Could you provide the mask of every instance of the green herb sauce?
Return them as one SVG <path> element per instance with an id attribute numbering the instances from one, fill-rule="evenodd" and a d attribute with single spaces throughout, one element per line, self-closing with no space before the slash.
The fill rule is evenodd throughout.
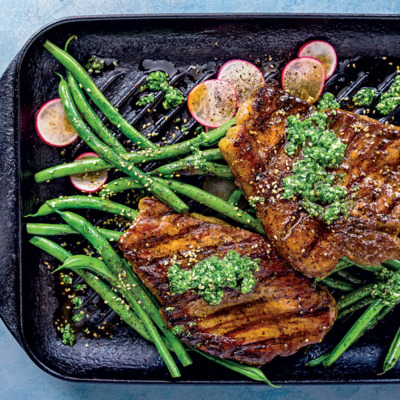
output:
<path id="1" fill-rule="evenodd" d="M 144 85 L 140 88 L 140 92 L 141 92 L 147 89 L 151 91 L 157 91 L 162 89 L 163 88 L 168 87 L 168 85 L 167 81 L 168 77 L 167 73 L 160 71 L 154 71 L 156 72 L 152 72 L 147 76 L 146 80 L 146 84 Z"/>
<path id="2" fill-rule="evenodd" d="M 340 104 L 335 99 L 333 94 L 329 93 L 325 93 L 319 100 L 317 104 L 317 109 L 320 110 L 332 109 L 336 108 L 340 108 Z"/>
<path id="3" fill-rule="evenodd" d="M 79 313 L 77 314 L 72 317 L 72 321 L 75 323 L 80 322 L 84 317 L 84 313 Z"/>
<path id="4" fill-rule="evenodd" d="M 182 93 L 178 90 L 168 84 L 168 75 L 164 72 L 160 71 L 156 71 L 149 74 L 146 79 L 146 84 L 140 88 L 140 92 L 141 92 L 147 89 L 151 91 L 163 91 L 165 94 L 164 100 L 162 104 L 165 109 L 170 109 L 175 107 L 179 105 L 184 101 L 184 97 Z M 149 96 L 145 96 L 140 98 L 136 105 L 142 106 L 154 102 L 154 94 L 150 94 Z"/>
<path id="5" fill-rule="evenodd" d="M 205 301 L 212 305 L 216 305 L 221 302 L 224 294 L 224 288 L 232 288 L 245 293 L 252 291 L 256 283 L 254 272 L 259 270 L 258 264 L 260 260 L 253 260 L 246 256 L 243 257 L 235 251 L 230 251 L 224 258 L 220 259 L 216 256 L 210 257 L 201 261 L 194 266 L 192 270 L 183 270 L 178 263 L 169 268 L 168 275 L 171 293 L 180 294 L 190 289 L 203 296 Z"/>
<path id="6" fill-rule="evenodd" d="M 162 104 L 165 109 L 168 109 L 173 108 L 179 105 L 184 101 L 184 97 L 180 91 L 176 89 L 171 86 L 170 85 L 166 91 L 165 89 L 165 98 Z"/>
<path id="7" fill-rule="evenodd" d="M 376 108 L 381 114 L 386 115 L 390 114 L 400 103 L 400 77 L 398 74 L 395 78 L 393 83 L 387 92 L 384 93 L 380 98 L 379 102 L 376 106 Z"/>
<path id="8" fill-rule="evenodd" d="M 136 103 L 137 106 L 143 106 L 154 102 L 155 98 L 155 97 L 154 93 L 150 93 L 148 96 L 144 96 L 140 97 L 140 98 Z"/>
<path id="9" fill-rule="evenodd" d="M 353 103 L 357 106 L 369 106 L 372 102 L 377 94 L 377 90 L 374 88 L 362 88 L 354 95 L 352 99 Z"/>
<path id="10" fill-rule="evenodd" d="M 315 112 L 308 118 L 302 121 L 295 116 L 289 116 L 288 121 L 288 143 L 285 150 L 288 155 L 293 156 L 301 147 L 303 151 L 303 159 L 296 161 L 292 170 L 292 174 L 283 179 L 284 191 L 283 198 L 290 199 L 298 195 L 302 198 L 301 205 L 306 212 L 312 216 L 321 219 L 328 225 L 335 221 L 342 215 L 348 215 L 347 189 L 334 184 L 341 178 L 337 173 L 326 171 L 331 168 L 337 168 L 343 159 L 346 146 L 333 132 L 326 129 L 327 121 L 327 115 L 322 112 Z"/>
<path id="11" fill-rule="evenodd" d="M 393 305 L 397 303 L 400 299 L 400 272 L 391 270 L 385 268 L 378 274 L 377 283 L 373 287 L 371 291 L 371 296 L 374 298 L 382 298 L 385 304 Z"/>

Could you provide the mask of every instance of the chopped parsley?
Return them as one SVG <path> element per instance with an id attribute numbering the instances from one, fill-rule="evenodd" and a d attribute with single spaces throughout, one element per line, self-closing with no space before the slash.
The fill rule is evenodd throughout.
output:
<path id="1" fill-rule="evenodd" d="M 216 256 L 212 256 L 199 262 L 190 270 L 183 270 L 179 264 L 174 265 L 168 269 L 168 276 L 171 292 L 175 294 L 180 294 L 190 289 L 203 296 L 205 301 L 212 305 L 216 305 L 221 302 L 224 294 L 224 288 L 231 288 L 246 293 L 252 291 L 256 283 L 254 272 L 259 270 L 258 263 L 259 260 L 253 260 L 246 256 L 243 257 L 235 251 L 230 251 L 224 258 L 220 259 Z"/>
<path id="2" fill-rule="evenodd" d="M 74 297 L 72 300 L 72 304 L 74 307 L 74 309 L 78 309 L 82 307 L 83 303 L 83 299 L 79 297 Z"/>
<path id="3" fill-rule="evenodd" d="M 62 338 L 62 342 L 65 346 L 66 345 L 72 346 L 74 341 L 74 334 L 72 329 L 71 328 L 70 324 L 68 324 L 61 328 Z"/>
<path id="4" fill-rule="evenodd" d="M 140 97 L 140 98 L 136 103 L 137 106 L 143 106 L 154 102 L 155 101 L 155 97 L 154 93 L 150 93 L 148 96 L 144 96 Z"/>
<path id="5" fill-rule="evenodd" d="M 362 88 L 354 95 L 352 99 L 353 103 L 357 106 L 369 106 L 372 102 L 377 94 L 377 90 L 374 88 Z"/>
<path id="6" fill-rule="evenodd" d="M 87 287 L 87 285 L 85 284 L 75 284 L 74 286 L 74 290 L 77 291 L 84 291 Z"/>
<path id="7" fill-rule="evenodd" d="M 62 282 L 67 285 L 68 285 L 72 284 L 73 280 L 71 276 L 67 275 L 64 275 L 62 278 Z"/>
<path id="8" fill-rule="evenodd" d="M 394 81 L 390 87 L 388 91 L 381 95 L 379 102 L 376 106 L 376 108 L 381 114 L 386 115 L 390 114 L 400 103 L 400 75 L 395 77 Z"/>
<path id="9" fill-rule="evenodd" d="M 293 156 L 300 147 L 303 151 L 303 159 L 296 161 L 292 170 L 292 174 L 284 178 L 283 182 L 284 188 L 283 198 L 290 199 L 299 194 L 301 200 L 301 206 L 311 216 L 322 219 L 328 225 L 337 220 L 340 216 L 348 214 L 347 190 L 342 186 L 334 185 L 342 177 L 333 172 L 328 172 L 327 169 L 337 168 L 343 159 L 346 146 L 333 132 L 326 129 L 327 114 L 321 112 L 315 112 L 308 118 L 302 121 L 297 116 L 289 116 L 288 121 L 288 143 L 285 150 L 288 155 Z"/>
<path id="10" fill-rule="evenodd" d="M 250 196 L 249 199 L 249 205 L 252 207 L 256 207 L 254 206 L 258 203 L 264 204 L 265 200 L 265 198 L 264 197 L 256 196 Z"/>
<path id="11" fill-rule="evenodd" d="M 104 68 L 105 64 L 105 61 L 103 60 L 100 61 L 97 57 L 93 56 L 91 57 L 90 57 L 85 67 L 89 73 L 93 73 L 100 74 Z"/>
<path id="12" fill-rule="evenodd" d="M 319 100 L 317 104 L 317 108 L 318 110 L 322 110 L 338 108 L 340 107 L 340 105 L 335 98 L 333 94 L 329 93 L 325 93 Z"/>
<path id="13" fill-rule="evenodd" d="M 79 322 L 83 319 L 84 315 L 84 313 L 79 313 L 77 314 L 72 317 L 72 321 L 75 323 Z"/>
<path id="14" fill-rule="evenodd" d="M 172 330 L 171 330 L 174 335 L 182 334 L 184 331 L 184 327 L 181 325 L 177 325 L 173 327 Z"/>

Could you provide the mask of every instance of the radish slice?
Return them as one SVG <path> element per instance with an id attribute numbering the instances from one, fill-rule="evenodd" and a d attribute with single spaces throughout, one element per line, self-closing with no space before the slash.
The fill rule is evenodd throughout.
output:
<path id="1" fill-rule="evenodd" d="M 189 111 L 195 120 L 202 125 L 212 128 L 216 128 L 227 122 L 234 117 L 237 107 L 237 97 L 235 89 L 231 84 L 221 80 L 214 79 L 205 81 L 197 85 L 190 91 L 187 102 Z"/>
<path id="2" fill-rule="evenodd" d="M 109 171 L 105 170 L 98 171 L 78 174 L 72 175 L 70 177 L 72 183 L 75 188 L 84 192 L 92 193 L 100 190 L 107 180 Z M 75 161 L 86 159 L 95 158 L 99 157 L 96 153 L 92 152 L 88 152 L 81 155 L 74 160 Z"/>
<path id="3" fill-rule="evenodd" d="M 332 76 L 336 68 L 337 64 L 337 56 L 335 51 L 332 45 L 327 42 L 319 40 L 314 40 L 316 41 L 311 41 L 303 45 L 300 49 L 298 53 L 298 58 L 307 57 L 311 57 L 321 61 L 325 69 L 326 73 L 326 79 Z"/>
<path id="4" fill-rule="evenodd" d="M 64 147 L 74 142 L 79 137 L 68 119 L 64 111 L 61 99 L 57 98 L 46 102 L 39 110 L 36 116 L 35 123 L 36 132 L 41 139 L 47 144 L 56 147 Z"/>
<path id="5" fill-rule="evenodd" d="M 236 90 L 238 98 L 238 107 L 253 94 L 254 91 L 265 84 L 265 80 L 263 74 L 256 66 L 249 62 L 242 60 L 232 60 L 225 63 L 220 69 L 217 78 L 231 84 Z"/>
<path id="6" fill-rule="evenodd" d="M 316 59 L 308 57 L 301 58 L 298 58 L 291 61 L 286 65 L 282 73 L 282 87 L 289 93 L 306 101 L 311 104 L 317 101 L 323 89 L 325 81 L 325 70 L 322 63 Z"/>

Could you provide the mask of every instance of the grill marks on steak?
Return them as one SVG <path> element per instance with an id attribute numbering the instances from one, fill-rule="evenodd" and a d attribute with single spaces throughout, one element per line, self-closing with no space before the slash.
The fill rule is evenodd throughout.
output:
<path id="1" fill-rule="evenodd" d="M 306 119 L 315 109 L 273 85 L 267 85 L 260 89 L 239 109 L 236 119 L 237 125 L 231 128 L 219 145 L 222 153 L 236 178 L 236 182 L 248 199 L 251 195 L 265 197 L 265 203 L 256 205 L 258 218 L 262 221 L 266 234 L 281 256 L 294 268 L 310 277 L 322 277 L 332 271 L 341 257 L 345 256 L 360 264 L 376 265 L 388 259 L 400 258 L 400 243 L 397 235 L 400 230 L 400 129 L 391 125 L 385 125 L 375 120 L 340 110 L 328 111 L 329 128 L 347 144 L 345 156 L 337 171 L 347 174 L 343 186 L 356 195 L 349 217 L 342 217 L 329 226 L 303 211 L 297 198 L 293 200 L 282 199 L 283 179 L 291 173 L 294 162 L 301 157 L 301 152 L 292 158 L 285 153 L 287 116 L 298 114 Z"/>
<path id="2" fill-rule="evenodd" d="M 184 327 L 184 333 L 179 336 L 184 342 L 209 354 L 255 365 L 262 365 L 277 356 L 289 356 L 305 345 L 320 342 L 332 326 L 337 314 L 335 303 L 327 290 L 313 287 L 309 279 L 290 268 L 277 254 L 269 242 L 261 236 L 229 225 L 219 219 L 193 214 L 178 214 L 159 201 L 146 197 L 139 204 L 139 214 L 129 229 L 119 240 L 119 245 L 136 272 L 162 305 L 161 313 L 170 328 L 178 325 Z M 190 269 L 198 262 L 213 255 L 223 258 L 231 249 L 260 261 L 260 269 L 256 274 L 258 280 L 254 291 L 244 294 L 232 289 L 226 289 L 222 302 L 212 307 L 193 291 L 188 291 L 180 295 L 169 293 L 167 273 L 168 268 L 176 262 L 186 269 Z"/>

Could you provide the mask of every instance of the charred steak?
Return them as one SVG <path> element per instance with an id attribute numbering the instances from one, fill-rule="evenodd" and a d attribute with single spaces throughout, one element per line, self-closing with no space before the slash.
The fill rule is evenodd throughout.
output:
<path id="1" fill-rule="evenodd" d="M 314 108 L 303 101 L 290 95 L 275 85 L 265 85 L 240 107 L 236 119 L 237 125 L 229 129 L 226 137 L 220 141 L 219 147 L 235 177 L 237 185 L 243 190 L 247 198 L 261 196 L 265 201 L 256 204 L 257 216 L 262 222 L 267 236 L 280 255 L 295 269 L 310 277 L 323 277 L 334 269 L 339 259 L 345 256 L 362 265 L 376 265 L 388 259 L 400 258 L 400 242 L 397 236 L 400 230 L 400 129 L 391 125 L 386 125 L 367 117 L 340 110 L 327 110 L 329 129 L 347 145 L 343 160 L 335 171 L 344 175 L 342 185 L 354 195 L 348 216 L 342 216 L 329 225 L 305 212 L 298 197 L 283 199 L 283 179 L 291 174 L 295 161 L 301 159 L 303 154 L 301 149 L 292 157 L 285 151 L 288 141 L 287 135 L 288 117 L 293 114 L 305 119 L 314 112 Z"/>
<path id="2" fill-rule="evenodd" d="M 161 314 L 170 328 L 181 326 L 181 331 L 178 335 L 182 341 L 209 354 L 254 365 L 262 365 L 277 356 L 289 356 L 303 346 L 320 342 L 332 326 L 337 314 L 335 302 L 327 290 L 313 287 L 310 280 L 292 269 L 278 255 L 266 238 L 242 229 L 233 227 L 218 219 L 194 214 L 178 214 L 156 199 L 146 198 L 139 202 L 139 215 L 119 240 L 119 245 L 135 271 L 162 305 Z M 252 259 L 259 259 L 259 269 L 256 273 L 257 282 L 253 291 L 245 294 L 233 289 L 224 289 L 224 295 L 219 305 L 210 305 L 194 291 L 189 290 L 181 294 L 172 294 L 169 288 L 168 269 L 177 262 L 185 269 L 190 269 L 200 261 L 213 255 L 222 258 L 233 249 L 242 256 L 246 255 Z"/>

